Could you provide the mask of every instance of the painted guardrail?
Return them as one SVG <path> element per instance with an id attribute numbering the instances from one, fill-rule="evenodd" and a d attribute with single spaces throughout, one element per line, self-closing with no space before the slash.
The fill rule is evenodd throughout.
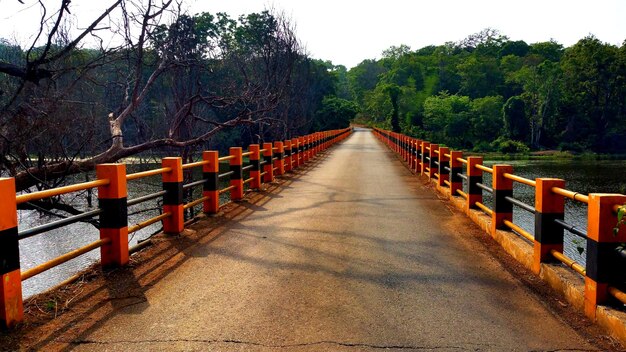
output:
<path id="1" fill-rule="evenodd" d="M 345 138 L 352 132 L 352 128 L 319 132 L 289 140 L 250 145 L 245 153 L 241 147 L 231 147 L 227 156 L 220 157 L 217 151 L 204 151 L 201 161 L 183 164 L 180 157 L 163 158 L 161 168 L 136 173 L 126 174 L 126 164 L 101 164 L 96 167 L 97 180 L 41 191 L 16 195 L 14 178 L 0 178 L 0 325 L 11 327 L 23 320 L 22 282 L 43 272 L 95 249 L 100 247 L 101 265 L 105 267 L 127 265 L 130 254 L 143 246 L 142 244 L 129 248 L 128 235 L 157 222 L 162 222 L 164 233 L 179 234 L 185 229 L 184 210 L 202 204 L 204 212 L 210 214 L 217 213 L 226 204 L 220 204 L 220 194 L 230 193 L 230 201 L 237 201 L 243 198 L 246 184 L 250 190 L 260 190 L 263 183 L 273 182 L 274 178 L 303 165 L 323 151 Z M 24 271 L 20 269 L 19 241 L 49 231 L 97 216 L 100 222 L 100 239 L 90 244 L 60 256 L 50 261 Z M 94 210 L 28 229 L 18 229 L 17 205 L 28 202 L 94 188 L 98 190 L 98 208 Z M 128 207 L 162 197 L 162 214 L 128 227 Z M 156 175 L 162 175 L 163 190 L 128 200 L 127 183 Z M 202 179 L 183 185 L 183 170 L 202 167 Z M 194 187 L 202 187 L 202 197 L 184 204 L 184 191 Z M 219 165 L 227 160 L 229 164 L 229 171 L 220 173 Z M 229 187 L 219 188 L 220 180 L 229 178 Z M 243 166 L 244 156 L 248 158 L 249 165 Z M 249 177 L 244 179 L 244 171 Z"/>
<path id="2" fill-rule="evenodd" d="M 483 165 L 483 158 L 475 156 L 464 158 L 462 151 L 453 151 L 444 146 L 389 131 L 376 128 L 372 131 L 381 140 L 404 159 L 410 169 L 417 174 L 426 176 L 435 182 L 438 190 L 452 197 L 462 197 L 465 202 L 464 206 L 467 214 L 473 209 L 483 211 L 491 220 L 489 232 L 494 237 L 497 230 L 510 230 L 529 241 L 533 247 L 532 270 L 539 275 L 542 263 L 557 261 L 561 262 L 583 277 L 585 282 L 584 297 L 584 311 L 588 317 L 595 319 L 598 305 L 607 303 L 613 298 L 626 305 L 626 294 L 616 287 L 624 282 L 626 255 L 620 245 L 626 241 L 626 225 L 614 234 L 617 221 L 617 213 L 620 206 L 626 203 L 626 195 L 593 193 L 585 195 L 565 189 L 565 180 L 552 178 L 537 178 L 533 180 L 514 175 L 512 165 L 494 165 L 490 167 Z M 585 267 L 563 253 L 564 230 L 587 240 Z M 564 221 L 565 199 L 587 204 L 587 229 L 581 229 Z M 513 211 L 514 207 L 535 215 L 534 236 L 513 222 Z M 513 197 L 513 186 L 514 181 L 535 189 L 535 204 L 531 206 Z M 493 203 L 490 207 L 483 203 L 483 191 L 493 194 Z M 492 174 L 492 185 L 483 184 L 483 172 Z"/>

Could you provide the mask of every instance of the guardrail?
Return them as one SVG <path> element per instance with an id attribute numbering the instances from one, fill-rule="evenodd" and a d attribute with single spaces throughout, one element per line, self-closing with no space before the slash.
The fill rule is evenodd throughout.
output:
<path id="1" fill-rule="evenodd" d="M 565 180 L 552 178 L 539 178 L 532 180 L 515 175 L 511 165 L 496 165 L 489 167 L 483 165 L 483 158 L 475 156 L 464 158 L 462 151 L 452 151 L 446 147 L 397 133 L 375 128 L 373 133 L 394 151 L 400 155 L 414 173 L 426 176 L 436 183 L 438 191 L 464 199 L 465 211 L 469 214 L 473 209 L 481 211 L 491 219 L 490 235 L 495 236 L 496 231 L 509 230 L 526 239 L 533 247 L 532 270 L 539 275 L 542 263 L 559 261 L 583 277 L 585 282 L 584 297 L 584 311 L 588 317 L 595 319 L 598 305 L 608 303 L 612 298 L 626 305 L 626 294 L 615 286 L 624 285 L 626 260 L 626 254 L 619 244 L 626 242 L 626 225 L 615 234 L 613 230 L 617 223 L 617 209 L 626 202 L 626 195 L 593 193 L 585 195 L 565 189 Z M 585 267 L 563 253 L 564 230 L 587 240 Z M 587 204 L 587 229 L 581 229 L 564 221 L 565 199 Z M 534 214 L 534 236 L 513 222 L 514 208 Z M 515 198 L 513 192 L 513 182 L 535 188 L 535 205 L 529 205 Z M 493 195 L 491 207 L 483 203 L 483 191 Z M 492 185 L 483 184 L 484 172 L 492 174 Z"/>
<path id="2" fill-rule="evenodd" d="M 101 265 L 105 267 L 127 265 L 130 254 L 142 245 L 129 248 L 128 235 L 157 222 L 162 222 L 164 232 L 170 234 L 180 234 L 185 228 L 184 210 L 202 204 L 204 213 L 217 213 L 226 204 L 220 204 L 220 194 L 229 193 L 231 201 L 238 201 L 244 197 L 245 184 L 251 190 L 260 190 L 263 183 L 272 182 L 275 177 L 302 166 L 321 152 L 345 138 L 353 131 L 350 127 L 345 129 L 320 132 L 284 141 L 251 145 L 245 153 L 241 147 L 231 147 L 227 156 L 220 157 L 217 151 L 204 151 L 201 161 L 183 164 L 180 157 L 163 158 L 161 168 L 136 173 L 126 174 L 126 164 L 101 164 L 96 167 L 97 180 L 41 191 L 16 195 L 14 178 L 0 178 L 0 311 L 0 325 L 10 327 L 23 320 L 22 282 L 52 268 L 100 247 Z M 92 218 L 98 216 L 100 223 L 98 240 L 30 269 L 22 271 L 20 267 L 19 241 L 55 229 Z M 98 208 L 94 210 L 28 229 L 19 229 L 16 205 L 93 188 L 98 189 Z M 162 197 L 162 214 L 128 227 L 128 208 Z M 127 182 L 161 174 L 163 190 L 128 200 Z M 183 184 L 183 170 L 202 167 L 202 180 Z M 202 197 L 184 204 L 184 191 L 196 187 L 202 187 Z M 219 164 L 228 160 L 230 171 L 220 173 Z M 229 178 L 229 186 L 219 189 L 220 179 Z M 248 165 L 243 166 L 244 156 L 249 160 Z M 248 177 L 244 179 L 244 171 Z"/>

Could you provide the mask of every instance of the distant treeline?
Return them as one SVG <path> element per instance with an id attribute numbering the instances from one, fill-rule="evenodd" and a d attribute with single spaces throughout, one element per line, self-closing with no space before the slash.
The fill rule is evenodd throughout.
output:
<path id="1" fill-rule="evenodd" d="M 360 106 L 359 120 L 365 122 L 446 144 L 454 147 L 480 151 L 522 152 L 531 149 L 553 149 L 602 152 L 624 152 L 626 145 L 626 42 L 620 47 L 604 43 L 593 36 L 585 37 L 568 49 L 554 41 L 529 44 L 523 41 L 512 41 L 495 30 L 486 29 L 461 41 L 437 46 L 429 46 L 413 51 L 407 46 L 392 47 L 384 52 L 381 60 L 366 60 L 345 73 L 346 94 Z"/>

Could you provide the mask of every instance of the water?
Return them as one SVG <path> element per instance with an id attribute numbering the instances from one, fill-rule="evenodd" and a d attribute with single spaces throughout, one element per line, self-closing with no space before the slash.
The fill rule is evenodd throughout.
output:
<path id="1" fill-rule="evenodd" d="M 567 189 L 585 194 L 594 192 L 615 193 L 626 193 L 626 179 L 623 174 L 626 169 L 626 161 L 486 161 L 485 165 L 502 164 L 513 164 L 515 174 L 526 178 L 547 177 L 561 178 L 565 180 Z M 20 241 L 21 267 L 25 270 L 95 241 L 99 238 L 99 231 L 89 223 L 78 223 Z M 43 291 L 70 277 L 77 272 L 99 260 L 99 248 L 54 268 L 23 282 L 23 292 L 26 297 Z M 160 214 L 160 198 L 129 208 L 129 226 Z M 128 182 L 129 199 L 161 190 L 160 175 Z M 567 200 L 566 206 L 565 221 L 586 230 L 587 213 L 585 204 Z M 25 229 L 58 219 L 29 210 L 18 212 L 20 229 Z M 585 241 L 566 232 L 564 251 L 567 255 L 581 264 L 585 263 L 585 254 L 581 255 L 577 248 L 585 248 Z M 513 221 L 532 234 L 534 229 L 534 216 L 515 206 Z M 534 205 L 534 189 L 518 183 L 514 183 L 514 197 L 530 205 Z M 130 235 L 129 240 L 131 246 L 148 237 L 161 227 L 158 223 Z M 64 196 L 65 201 L 82 210 L 88 210 L 85 192 Z M 155 164 L 129 165 L 128 173 L 159 167 Z M 491 207 L 491 197 L 485 192 L 484 203 Z M 491 185 L 490 175 L 485 173 L 484 184 Z M 195 189 L 194 199 L 199 198 L 200 188 Z M 200 178 L 199 170 L 195 170 L 194 181 Z M 97 194 L 93 194 L 93 203 L 97 206 Z M 222 202 L 227 201 L 228 194 L 224 194 Z M 77 178 L 74 182 L 85 181 Z"/>
<path id="2" fill-rule="evenodd" d="M 23 271 L 44 263 L 71 251 L 87 245 L 99 239 L 99 230 L 90 223 L 80 222 L 40 234 L 20 241 L 20 264 Z M 96 249 L 26 280 L 22 283 L 24 298 L 45 291 L 99 260 L 100 256 L 100 249 Z M 128 224 L 131 226 L 140 222 L 161 214 L 161 197 L 153 200 L 135 205 L 128 209 Z M 161 176 L 157 175 L 128 182 L 128 200 L 162 190 Z M 57 220 L 56 216 L 45 215 L 35 210 L 19 210 L 18 215 L 19 230 L 23 230 Z M 78 192 L 62 196 L 63 202 L 71 205 L 80 211 L 87 211 L 95 209 L 88 207 L 87 192 Z M 129 235 L 129 246 L 133 246 L 160 230 L 162 224 L 156 223 Z M 140 165 L 127 165 L 127 172 L 131 173 L 160 167 L 160 164 L 144 164 Z M 201 198 L 201 187 L 195 187 L 193 199 Z M 193 181 L 201 178 L 200 168 L 196 168 L 193 175 Z M 84 182 L 84 176 L 77 176 L 68 183 L 75 183 Z M 97 206 L 97 191 L 95 188 L 92 197 L 93 206 Z M 201 211 L 202 205 L 194 207 L 195 212 Z M 221 203 L 226 202 L 228 195 L 224 194 Z M 91 174 L 90 179 L 94 179 L 95 175 Z"/>
<path id="3" fill-rule="evenodd" d="M 514 174 L 533 180 L 540 177 L 547 177 L 564 179 L 566 183 L 566 189 L 583 194 L 594 193 L 626 193 L 626 178 L 624 178 L 626 167 L 626 160 L 608 160 L 604 161 L 586 160 L 569 160 L 533 161 L 486 161 L 485 164 L 489 166 L 496 164 L 508 164 L 513 166 Z M 566 199 L 565 206 L 565 218 L 566 222 L 586 231 L 587 225 L 587 205 L 583 203 Z M 577 262 L 584 265 L 586 261 L 586 253 L 581 253 L 586 247 L 586 241 L 582 238 L 565 231 L 564 246 L 564 253 Z M 534 215 L 514 206 L 513 222 L 532 234 L 534 233 Z M 534 188 L 514 182 L 514 197 L 530 205 L 534 205 Z M 492 199 L 490 193 L 483 192 L 485 204 L 492 208 Z M 484 184 L 491 185 L 491 174 L 484 173 Z"/>

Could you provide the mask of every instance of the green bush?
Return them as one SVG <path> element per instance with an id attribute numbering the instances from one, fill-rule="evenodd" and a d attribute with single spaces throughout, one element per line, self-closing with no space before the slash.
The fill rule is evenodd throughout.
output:
<path id="1" fill-rule="evenodd" d="M 500 137 L 492 142 L 491 147 L 495 150 L 502 153 L 527 153 L 530 151 L 529 147 L 524 144 L 523 142 L 509 139 L 504 137 Z"/>

